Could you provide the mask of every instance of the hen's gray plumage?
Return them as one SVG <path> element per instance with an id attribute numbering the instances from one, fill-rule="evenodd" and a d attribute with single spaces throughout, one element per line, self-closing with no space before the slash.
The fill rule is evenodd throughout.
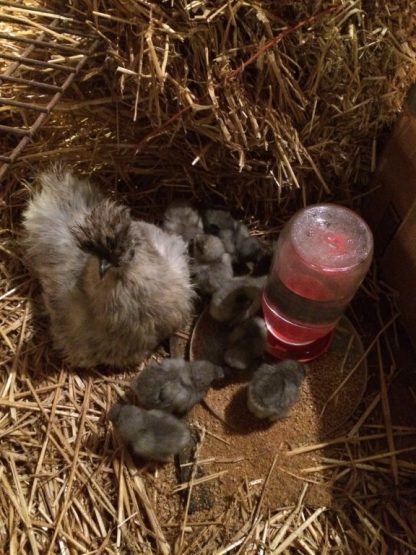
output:
<path id="1" fill-rule="evenodd" d="M 191 253 L 192 257 L 191 268 L 191 272 L 196 286 L 200 292 L 207 294 L 212 294 L 225 282 L 233 277 L 233 270 L 230 256 L 226 253 L 221 239 L 213 235 L 205 234 L 197 234 L 194 238 L 191 244 Z"/>
<path id="2" fill-rule="evenodd" d="M 204 360 L 189 362 L 182 359 L 166 359 L 160 364 L 154 364 L 145 368 L 135 380 L 132 385 L 140 405 L 148 409 L 156 408 L 172 412 L 183 413 L 189 410 L 205 396 L 213 381 L 224 376 L 222 368 Z"/>
<path id="3" fill-rule="evenodd" d="M 226 252 L 230 254 L 233 262 L 258 262 L 264 253 L 264 250 L 258 240 L 250 236 L 249 231 L 246 225 L 234 219 L 229 212 L 222 210 L 206 210 L 203 215 L 204 229 L 208 233 L 218 236 L 223 242 Z"/>
<path id="4" fill-rule="evenodd" d="M 233 368 L 243 370 L 248 368 L 258 359 L 263 355 L 266 343 L 267 331 L 263 318 L 252 318 L 240 324 L 232 331 L 227 339 L 226 348 L 224 354 L 224 361 Z"/>
<path id="5" fill-rule="evenodd" d="M 249 277 L 234 277 L 223 284 L 213 293 L 210 303 L 209 310 L 210 314 L 215 320 L 223 322 L 240 322 L 256 314 L 260 310 L 262 292 L 267 280 L 267 275 L 255 278 Z"/>
<path id="6" fill-rule="evenodd" d="M 146 459 L 163 462 L 168 460 L 172 456 L 178 453 L 190 443 L 191 437 L 189 428 L 182 422 L 172 415 L 158 410 L 147 411 L 132 405 L 124 405 L 116 404 L 109 413 L 109 417 L 121 438 L 127 445 L 133 453 Z"/>
<path id="7" fill-rule="evenodd" d="M 267 418 L 272 421 L 285 417 L 289 409 L 298 400 L 300 387 L 306 374 L 307 367 L 303 364 L 293 360 L 287 360 L 274 364 L 262 364 L 255 373 L 248 387 L 248 408 L 257 417 L 263 419 Z"/>
<path id="8" fill-rule="evenodd" d="M 166 233 L 154 225 L 132 219 L 128 209 L 103 198 L 100 192 L 85 180 L 79 179 L 67 171 L 53 169 L 39 175 L 41 190 L 34 195 L 23 215 L 23 224 L 26 232 L 24 242 L 27 262 L 42 285 L 44 301 L 51 320 L 51 331 L 54 343 L 71 365 L 86 367 L 102 363 L 117 366 L 133 365 L 139 362 L 162 340 L 184 325 L 191 312 L 193 296 L 185 244 L 180 237 Z"/>
<path id="9" fill-rule="evenodd" d="M 188 242 L 193 239 L 196 235 L 203 232 L 203 225 L 201 216 L 191 206 L 184 204 L 173 204 L 168 207 L 164 214 L 163 227 L 166 231 L 180 235 L 186 242 Z"/>

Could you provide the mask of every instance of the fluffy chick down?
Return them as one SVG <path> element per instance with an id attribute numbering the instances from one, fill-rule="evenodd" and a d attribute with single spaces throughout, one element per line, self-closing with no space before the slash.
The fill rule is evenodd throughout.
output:
<path id="1" fill-rule="evenodd" d="M 164 230 L 171 233 L 175 233 L 181 236 L 185 242 L 189 242 L 198 234 L 203 232 L 203 224 L 202 219 L 198 212 L 190 206 L 185 204 L 171 204 L 164 213 L 163 226 Z"/>
<path id="2" fill-rule="evenodd" d="M 268 419 L 272 421 L 286 417 L 291 406 L 298 400 L 301 385 L 305 377 L 307 369 L 306 365 L 293 360 L 287 360 L 273 364 L 262 364 L 255 373 L 248 387 L 248 408 L 255 416 L 261 419 Z"/>
<path id="3" fill-rule="evenodd" d="M 134 454 L 148 460 L 164 462 L 188 446 L 191 441 L 191 434 L 189 429 L 182 421 L 170 414 L 159 410 L 145 410 L 135 406 L 117 404 L 109 411 L 109 418 L 123 442 L 131 449 Z"/>
<path id="4" fill-rule="evenodd" d="M 213 235 L 205 234 L 197 234 L 194 238 L 191 244 L 191 254 L 192 258 L 191 265 L 191 272 L 196 288 L 202 293 L 209 295 L 213 293 L 225 282 L 229 280 L 233 277 L 233 270 L 230 255 L 225 252 L 224 246 L 220 238 Z"/>
<path id="5" fill-rule="evenodd" d="M 241 370 L 247 369 L 258 359 L 263 355 L 266 343 L 267 332 L 265 323 L 262 318 L 257 317 L 245 321 L 235 327 L 231 332 L 227 340 L 227 345 L 224 354 L 224 361 L 233 368 Z"/>
<path id="6" fill-rule="evenodd" d="M 233 263 L 244 262 L 257 262 L 265 252 L 259 241 L 250 235 L 246 225 L 234 219 L 228 211 L 211 209 L 205 211 L 203 216 L 204 224 L 204 230 L 208 233 L 218 236 L 223 242 L 226 252 L 230 254 Z"/>
<path id="7" fill-rule="evenodd" d="M 148 409 L 160 409 L 171 412 L 183 413 L 189 410 L 205 396 L 213 381 L 224 376 L 222 368 L 207 361 L 201 360 L 189 362 L 182 359 L 166 359 L 160 364 L 153 364 L 143 369 L 139 376 L 132 382 L 132 387 L 141 406 Z"/>
<path id="8" fill-rule="evenodd" d="M 213 294 L 210 302 L 209 311 L 211 316 L 216 320 L 222 322 L 240 322 L 255 315 L 260 310 L 262 292 L 267 280 L 267 276 L 255 277 L 235 277 L 222 284 Z"/>

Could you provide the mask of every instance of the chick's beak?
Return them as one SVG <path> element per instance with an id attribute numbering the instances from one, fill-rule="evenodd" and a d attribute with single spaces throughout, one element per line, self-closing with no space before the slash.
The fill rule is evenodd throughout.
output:
<path id="1" fill-rule="evenodd" d="M 112 265 L 109 261 L 105 259 L 101 259 L 99 262 L 99 270 L 100 278 L 103 278 L 106 273 Z"/>

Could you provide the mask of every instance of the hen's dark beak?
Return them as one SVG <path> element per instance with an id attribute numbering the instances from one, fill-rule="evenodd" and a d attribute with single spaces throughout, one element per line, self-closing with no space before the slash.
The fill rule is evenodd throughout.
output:
<path id="1" fill-rule="evenodd" d="M 106 273 L 112 265 L 109 261 L 105 259 L 101 259 L 99 262 L 99 273 L 101 278 L 103 278 L 104 277 Z"/>

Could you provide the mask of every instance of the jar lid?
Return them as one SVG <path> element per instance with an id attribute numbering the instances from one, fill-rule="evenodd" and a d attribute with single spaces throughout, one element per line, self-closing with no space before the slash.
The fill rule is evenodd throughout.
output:
<path id="1" fill-rule="evenodd" d="M 352 269 L 363 264 L 370 265 L 373 249 L 373 237 L 370 229 L 364 220 L 355 212 L 342 206 L 330 203 L 324 203 L 309 206 L 301 210 L 294 215 L 291 225 L 291 240 L 300 257 L 310 266 L 329 271 L 333 270 L 340 271 Z"/>

